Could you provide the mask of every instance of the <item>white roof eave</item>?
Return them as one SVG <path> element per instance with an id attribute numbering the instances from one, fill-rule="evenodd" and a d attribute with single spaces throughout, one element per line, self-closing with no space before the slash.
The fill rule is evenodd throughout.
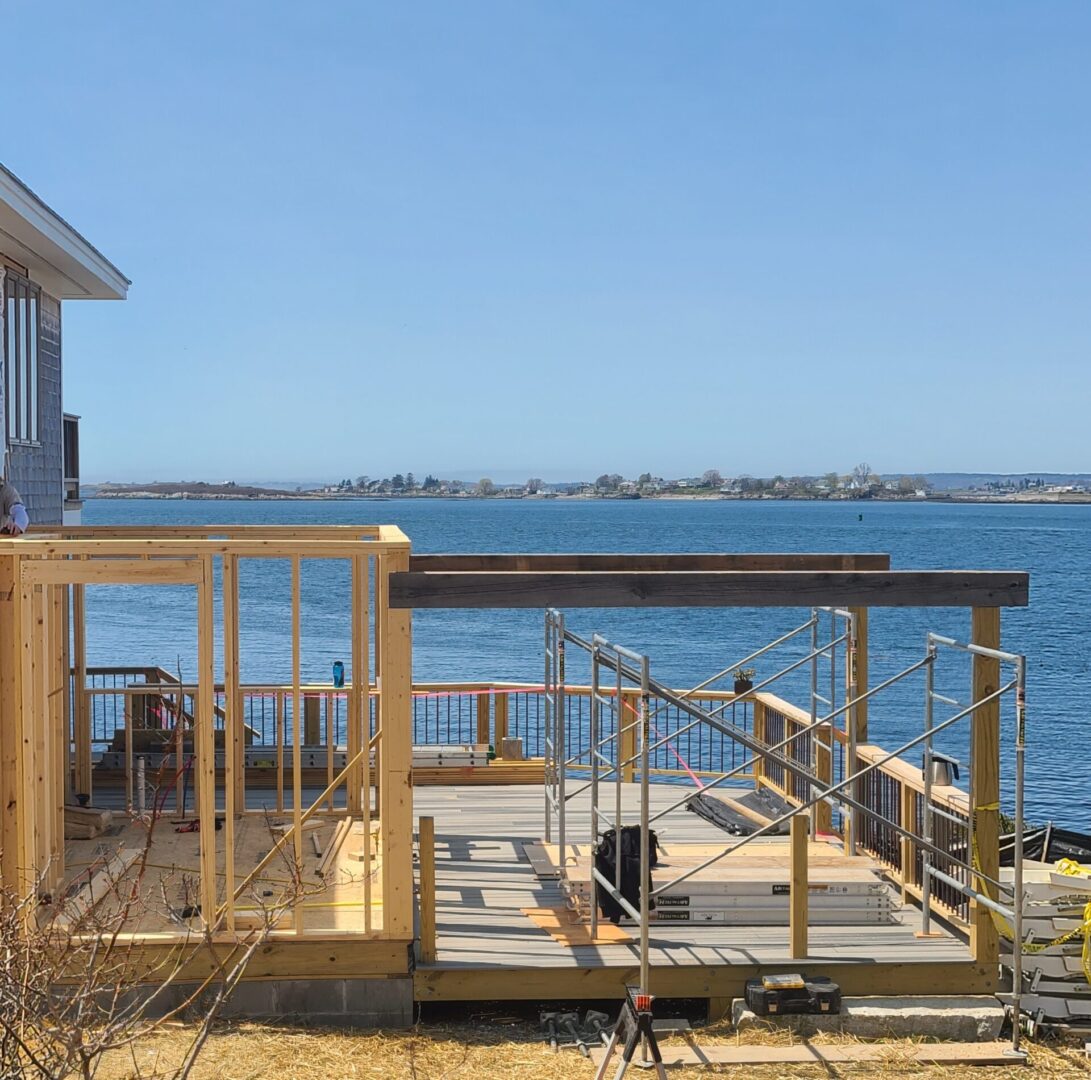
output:
<path id="1" fill-rule="evenodd" d="M 110 261 L 4 166 L 0 164 L 0 252 L 28 268 L 34 281 L 58 299 L 125 299 L 130 282 Z"/>

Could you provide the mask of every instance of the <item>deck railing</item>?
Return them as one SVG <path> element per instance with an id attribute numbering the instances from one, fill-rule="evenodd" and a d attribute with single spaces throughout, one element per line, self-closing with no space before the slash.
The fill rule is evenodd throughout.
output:
<path id="1" fill-rule="evenodd" d="M 413 684 L 413 745 L 489 745 L 500 760 L 506 756 L 505 739 L 519 738 L 524 759 L 542 758 L 545 710 L 541 685 L 497 681 L 464 683 L 429 682 Z M 179 707 L 184 718 L 191 716 L 194 686 L 181 684 L 163 668 L 119 665 L 88 668 L 81 709 L 73 702 L 72 717 L 89 717 L 92 743 L 101 762 L 119 764 L 118 755 L 131 751 L 134 730 L 171 732 Z M 711 777 L 744 763 L 744 755 L 738 743 L 719 732 L 687 728 L 687 718 L 674 704 L 655 700 L 652 722 L 658 738 L 670 739 L 653 753 L 650 769 L 658 779 Z M 290 757 L 294 726 L 292 686 L 272 684 L 246 684 L 239 687 L 249 769 L 257 761 L 282 770 L 285 752 Z M 301 741 L 304 747 L 303 767 L 333 769 L 345 756 L 351 685 L 315 684 L 302 687 Z M 590 687 L 574 685 L 566 690 L 566 726 L 572 756 L 589 753 Z M 759 702 L 727 692 L 703 691 L 691 699 L 705 709 L 725 706 L 724 717 L 749 733 Z M 223 731 L 226 704 L 223 685 L 215 686 L 215 730 Z M 369 693 L 371 733 L 376 728 L 381 692 L 374 683 Z M 762 697 L 787 709 L 791 706 L 770 694 Z M 135 739 L 148 752 L 151 745 L 145 735 Z M 747 770 L 739 778 L 753 779 Z M 633 696 L 623 689 L 626 702 Z"/>
<path id="2" fill-rule="evenodd" d="M 524 758 L 542 757 L 545 713 L 543 687 L 528 683 L 496 681 L 458 683 L 434 682 L 413 684 L 413 743 L 417 746 L 464 744 L 490 745 L 503 760 L 506 738 L 521 738 Z M 86 713 L 93 719 L 93 743 L 117 766 L 132 772 L 132 732 L 126 729 L 126 717 L 135 728 L 173 728 L 179 693 L 186 716 L 195 687 L 182 686 L 160 667 L 116 666 L 87 668 Z M 924 773 L 903 761 L 890 761 L 862 778 L 855 795 L 864 805 L 881 812 L 890 825 L 864 817 L 859 824 L 858 848 L 881 861 L 906 896 L 921 898 L 923 862 L 920 850 L 893 827 L 908 823 L 917 834 L 923 821 Z M 656 741 L 670 739 L 654 751 L 649 771 L 654 780 L 703 780 L 743 764 L 743 751 L 736 741 L 703 725 L 671 738 L 688 720 L 674 705 L 652 697 L 652 720 Z M 282 809 L 286 775 L 291 774 L 294 721 L 291 686 L 272 684 L 240 686 L 247 747 L 246 768 L 254 779 L 265 777 L 278 794 L 277 806 Z M 330 781 L 344 765 L 351 687 L 316 684 L 302 687 L 302 768 Z M 723 716 L 770 745 L 805 732 L 812 722 L 808 712 L 771 693 L 738 696 L 726 691 L 704 691 L 692 701 L 707 710 L 727 705 Z M 825 783 L 839 783 L 845 776 L 848 736 L 843 727 L 825 726 L 788 744 L 788 756 Z M 932 786 L 935 844 L 953 855 L 964 855 L 968 841 L 968 799 L 958 788 Z M 769 788 L 797 806 L 807 799 L 807 780 L 772 761 L 751 762 L 738 778 Z M 565 696 L 567 746 L 572 757 L 590 749 L 590 687 L 567 686 Z M 936 880 L 931 897 L 951 922 L 969 924 L 969 901 L 956 890 Z M 818 831 L 843 832 L 846 824 L 826 806 L 818 807 Z M 381 693 L 373 683 L 368 699 L 370 706 L 369 736 L 376 730 Z M 883 756 L 881 747 L 865 745 L 855 748 L 861 765 Z M 215 688 L 216 730 L 222 730 L 225 704 L 222 685 Z M 935 859 L 936 868 L 962 880 L 958 866 Z M 622 745 L 623 759 L 632 755 L 629 746 Z M 623 688 L 625 699 L 636 693 Z"/>
<path id="3" fill-rule="evenodd" d="M 881 862 L 906 897 L 922 898 L 923 859 L 921 849 L 909 838 L 902 836 L 895 826 L 907 827 L 920 836 L 923 830 L 925 783 L 923 772 L 901 759 L 884 763 L 860 779 L 853 794 L 863 805 L 882 814 L 884 822 L 862 815 L 858 824 L 857 847 Z M 964 861 L 969 840 L 969 802 L 966 793 L 952 786 L 931 786 L 935 846 Z M 818 764 L 817 778 L 825 783 L 840 783 L 845 777 L 848 735 L 843 727 L 826 727 L 816 731 L 814 740 L 801 736 L 788 745 L 790 758 L 810 770 L 812 747 Z M 754 733 L 771 745 L 804 732 L 811 726 L 811 717 L 803 710 L 769 695 L 760 695 L 755 707 Z M 774 762 L 759 762 L 758 784 L 769 788 L 797 806 L 807 799 L 807 781 L 795 774 L 785 776 L 786 770 Z M 968 927 L 971 901 L 956 889 L 937 880 L 931 885 L 931 898 L 949 921 Z M 858 763 L 863 766 L 882 758 L 888 752 L 876 745 L 859 745 L 855 750 Z M 966 884 L 971 884 L 962 868 L 933 855 L 933 866 Z M 819 830 L 832 829 L 843 833 L 847 823 L 833 820 L 829 807 L 820 806 Z"/>

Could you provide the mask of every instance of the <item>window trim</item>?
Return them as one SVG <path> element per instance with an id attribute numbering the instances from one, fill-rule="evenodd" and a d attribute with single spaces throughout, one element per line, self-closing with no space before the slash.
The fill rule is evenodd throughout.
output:
<path id="1" fill-rule="evenodd" d="M 5 405 L 3 421 L 9 447 L 41 447 L 41 362 L 42 289 L 35 282 L 9 268 L 5 268 L 3 276 L 3 303 L 4 325 L 2 347 Z M 9 309 L 15 312 L 14 339 L 12 328 L 8 325 Z M 9 343 L 17 341 L 15 363 L 9 353 Z M 29 387 L 32 378 L 34 385 L 33 392 L 23 386 L 24 379 Z M 33 311 L 33 321 L 26 316 Z"/>

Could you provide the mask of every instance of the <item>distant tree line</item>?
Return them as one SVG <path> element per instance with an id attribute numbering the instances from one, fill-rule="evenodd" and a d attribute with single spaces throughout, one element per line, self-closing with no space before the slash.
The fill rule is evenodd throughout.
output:
<path id="1" fill-rule="evenodd" d="M 932 486 L 922 475 L 905 475 L 884 481 L 867 462 L 861 462 L 846 473 L 828 472 L 820 476 L 783 476 L 757 477 L 746 474 L 728 477 L 718 468 L 707 468 L 700 476 L 666 479 L 643 471 L 634 481 L 618 473 L 603 473 L 591 482 L 562 485 L 563 493 L 580 493 L 604 496 L 665 494 L 685 492 L 714 493 L 744 497 L 866 498 L 900 496 L 906 497 L 928 492 Z M 484 497 L 553 494 L 562 493 L 539 477 L 532 477 L 520 484 L 499 485 L 487 476 L 473 482 L 440 479 L 430 473 L 419 483 L 412 471 L 379 479 L 360 474 L 355 480 L 346 478 L 331 488 L 338 492 L 364 494 L 470 494 Z M 1035 482 L 1023 480 L 1022 487 L 1032 486 Z"/>

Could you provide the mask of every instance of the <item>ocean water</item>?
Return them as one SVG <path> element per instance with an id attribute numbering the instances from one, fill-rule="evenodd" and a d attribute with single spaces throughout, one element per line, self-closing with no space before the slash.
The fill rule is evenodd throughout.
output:
<path id="1" fill-rule="evenodd" d="M 1002 646 L 1028 657 L 1027 814 L 1033 820 L 1053 819 L 1068 827 L 1091 830 L 1091 752 L 1085 731 L 1091 711 L 1089 635 L 1091 622 L 1091 507 L 1042 505 L 861 504 L 759 501 L 419 500 L 264 502 L 208 500 L 88 500 L 85 524 L 305 524 L 394 523 L 408 534 L 417 552 L 888 552 L 896 569 L 1021 569 L 1031 573 L 1031 604 L 1002 616 Z M 805 609 L 580 609 L 567 613 L 569 627 L 587 637 L 594 631 L 651 656 L 653 676 L 676 687 L 689 688 L 806 620 Z M 418 680 L 542 679 L 542 614 L 535 611 L 422 611 L 413 616 L 414 677 Z M 91 664 L 158 664 L 192 679 L 196 658 L 195 605 L 192 589 L 99 587 L 88 591 L 88 657 Z M 243 681 L 286 681 L 290 672 L 290 596 L 288 563 L 247 561 L 240 576 Z M 334 660 L 349 661 L 348 576 L 343 563 L 323 562 L 303 565 L 303 678 L 328 681 Z M 873 686 L 922 657 L 928 629 L 967 640 L 970 616 L 966 611 L 873 609 L 870 618 L 870 673 Z M 869 740 L 892 749 L 923 730 L 923 676 L 904 679 L 871 703 Z M 937 667 L 937 689 L 968 702 L 970 669 L 964 658 L 945 655 Z M 759 681 L 808 652 L 805 635 L 756 663 Z M 777 692 L 803 707 L 808 705 L 809 674 L 802 670 L 778 682 Z M 940 747 L 968 762 L 968 727 L 961 723 Z M 1011 779 L 1013 710 L 1004 708 L 1002 740 L 1006 778 Z M 572 682 L 585 676 L 577 660 L 569 672 Z"/>

